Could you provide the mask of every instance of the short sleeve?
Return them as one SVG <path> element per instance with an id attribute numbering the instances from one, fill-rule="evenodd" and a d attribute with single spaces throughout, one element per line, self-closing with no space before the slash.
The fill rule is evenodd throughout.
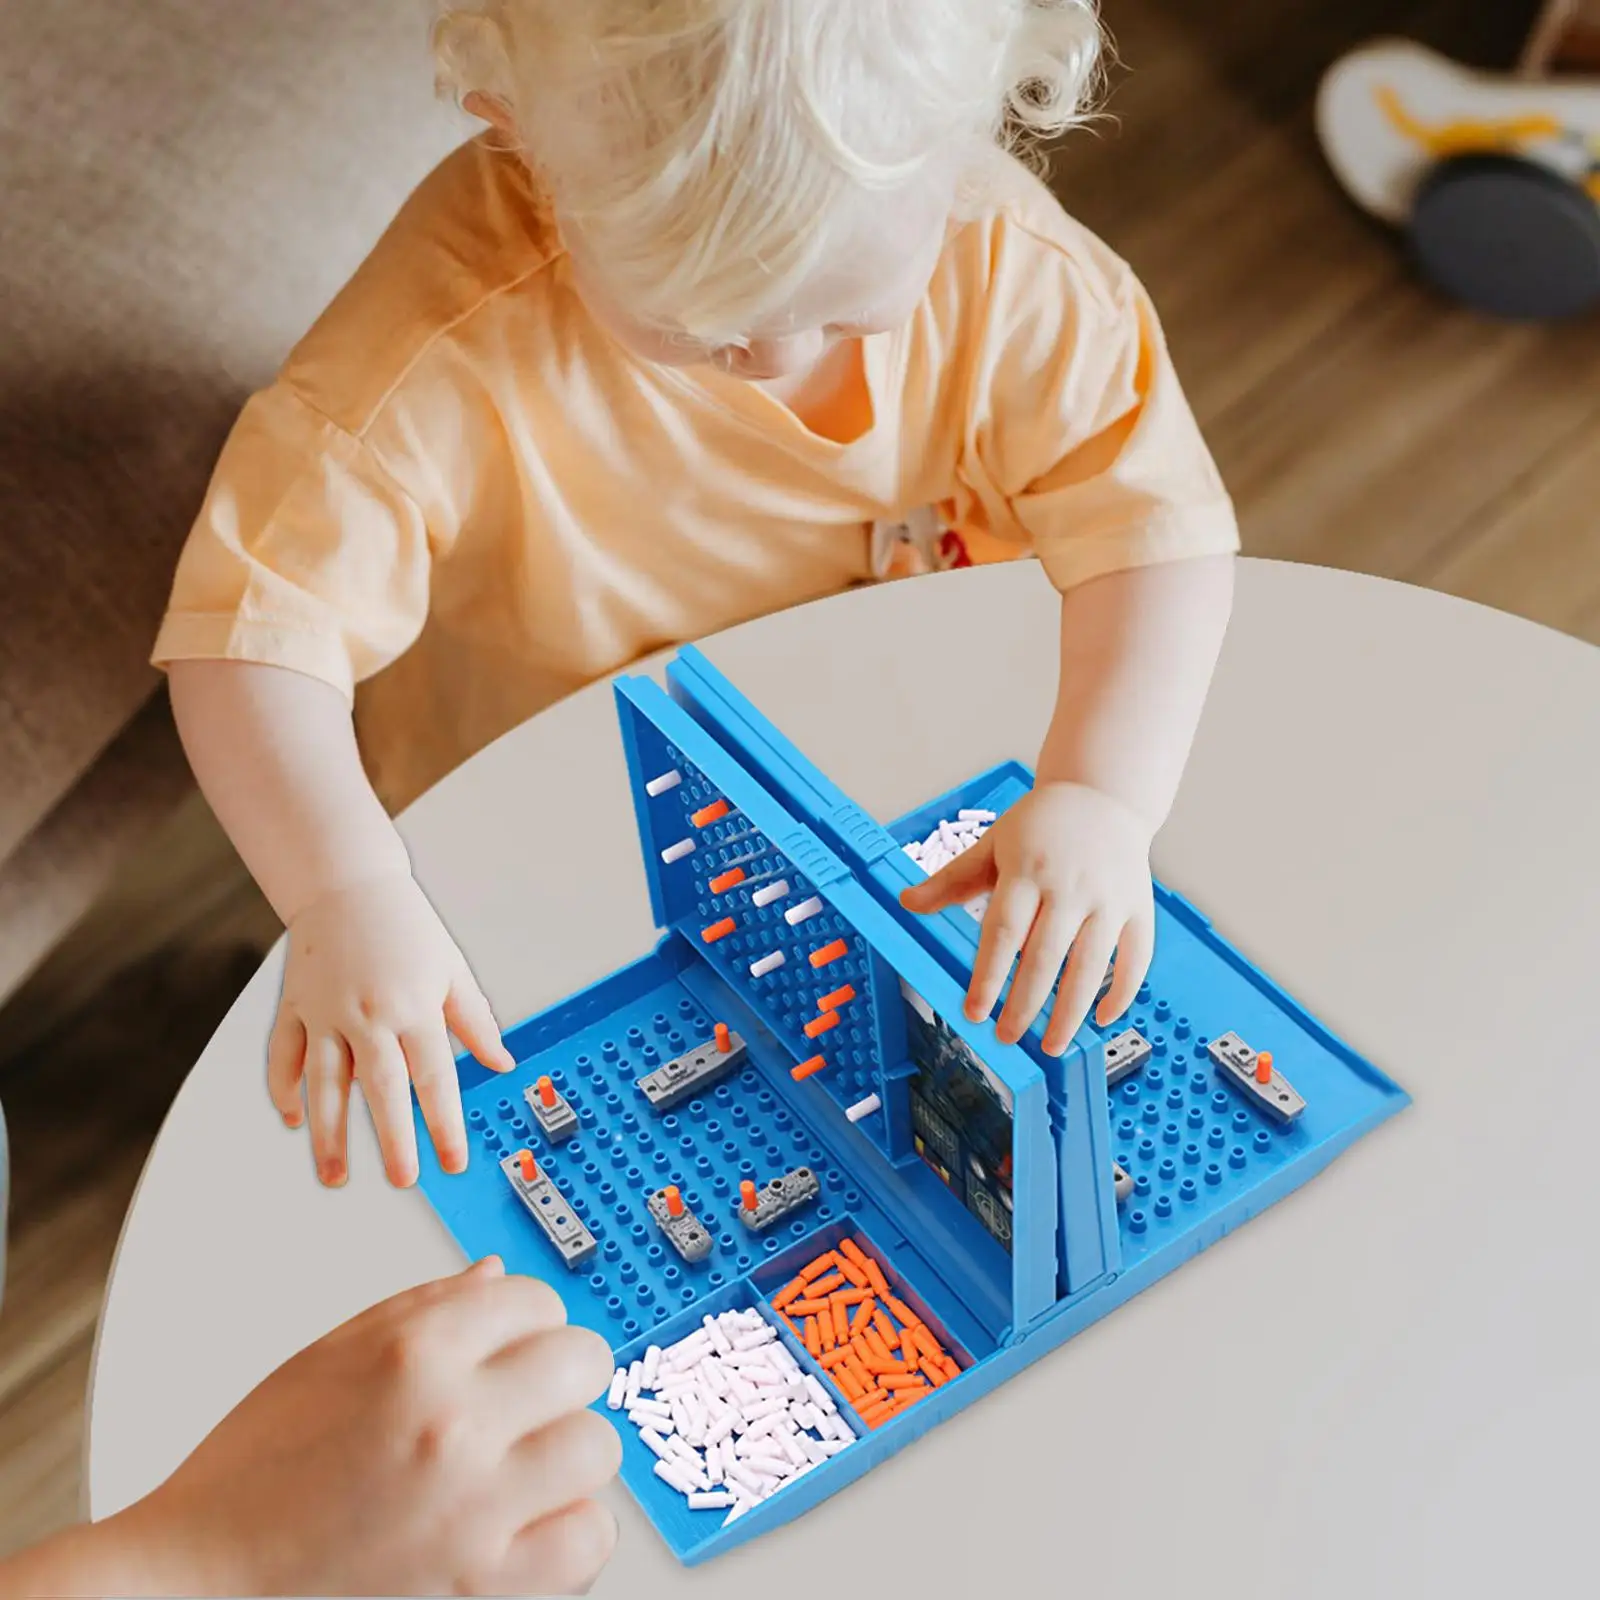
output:
<path id="1" fill-rule="evenodd" d="M 989 293 L 980 360 L 975 369 L 961 477 L 989 533 L 1033 548 L 1057 588 L 1064 590 L 1101 575 L 1146 564 L 1235 551 L 1240 543 L 1234 509 L 1178 379 L 1155 310 L 1133 273 L 1103 243 L 1058 212 L 1036 229 L 1003 214 L 989 231 Z"/>
<path id="2" fill-rule="evenodd" d="M 333 423 L 282 380 L 249 400 L 224 447 L 201 510 L 181 554 L 167 611 L 152 656 L 159 668 L 183 659 L 230 659 L 286 667 L 326 681 L 350 697 L 356 683 L 374 674 L 406 650 L 422 630 L 429 604 L 430 549 L 423 515 L 362 440 Z"/>

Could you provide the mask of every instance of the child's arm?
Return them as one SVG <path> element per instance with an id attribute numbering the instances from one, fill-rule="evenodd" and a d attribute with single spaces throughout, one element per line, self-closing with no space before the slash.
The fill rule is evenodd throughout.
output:
<path id="1" fill-rule="evenodd" d="M 959 367 L 965 431 L 957 462 L 958 512 L 987 537 L 1030 548 L 1062 595 L 1059 700 L 1038 760 L 1037 786 L 971 849 L 905 898 L 908 907 L 926 913 L 993 888 L 968 997 L 968 1016 L 988 1016 L 1020 949 L 1021 960 L 996 1032 L 1007 1041 L 1019 1040 L 1057 989 L 1045 1049 L 1064 1052 L 1094 999 L 1114 948 L 1118 965 L 1098 1019 L 1108 1023 L 1132 1002 L 1152 957 L 1154 921 L 1148 850 L 1171 805 L 1190 748 L 1229 618 L 1238 527 L 1233 505 L 1177 377 L 1156 312 L 1130 268 L 1030 181 L 999 203 L 989 221 L 954 236 L 947 270 L 970 279 L 967 360 Z"/>
<path id="2" fill-rule="evenodd" d="M 968 996 L 967 1013 L 976 1020 L 990 1014 L 1019 950 L 1022 958 L 996 1032 L 1009 1043 L 1022 1037 L 1062 977 L 1044 1048 L 1057 1055 L 1067 1047 L 1093 1000 L 1115 947 L 1115 980 L 1098 1013 L 1107 1021 L 1127 1008 L 1143 979 L 1153 950 L 1154 918 L 1148 857 L 1151 840 L 1170 810 L 1190 750 L 1231 611 L 1234 559 L 1226 554 L 1141 566 L 1094 579 L 1064 593 L 1061 610 L 1061 659 L 1057 706 L 1037 762 L 1037 786 L 971 849 L 903 898 L 907 908 L 925 915 L 993 888 Z"/>
<path id="3" fill-rule="evenodd" d="M 172 662 L 169 672 L 173 707 L 185 748 L 201 787 L 251 873 L 290 931 L 283 994 L 268 1053 L 268 1084 L 276 1107 L 293 1128 L 308 1114 L 319 1175 L 328 1184 L 345 1180 L 348 1099 L 352 1078 L 366 1095 L 391 1182 L 409 1185 L 418 1173 L 409 1084 L 416 1084 L 418 1101 L 446 1171 L 464 1169 L 468 1155 L 448 1025 L 485 1065 L 504 1071 L 514 1067 L 489 1006 L 459 950 L 413 879 L 404 845 L 369 784 L 358 753 L 348 702 L 332 687 L 298 672 L 243 662 L 197 660 Z"/>

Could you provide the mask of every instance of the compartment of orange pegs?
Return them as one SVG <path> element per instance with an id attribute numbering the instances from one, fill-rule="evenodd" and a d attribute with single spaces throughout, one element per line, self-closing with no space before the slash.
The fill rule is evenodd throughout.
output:
<path id="1" fill-rule="evenodd" d="M 849 1222 L 816 1233 L 761 1267 L 751 1280 L 765 1296 L 766 1307 L 814 1365 L 836 1401 L 868 1431 L 876 1431 L 955 1380 L 974 1363 L 975 1356 L 885 1252 L 860 1228 Z"/>

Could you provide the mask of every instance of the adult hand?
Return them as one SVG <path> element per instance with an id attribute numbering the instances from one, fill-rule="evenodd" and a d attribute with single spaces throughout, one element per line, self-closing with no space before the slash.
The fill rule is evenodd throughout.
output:
<path id="1" fill-rule="evenodd" d="M 586 1592 L 609 1557 L 617 1533 L 610 1513 L 590 1498 L 616 1475 L 622 1450 L 616 1428 L 587 1406 L 606 1390 L 613 1370 L 609 1349 L 595 1333 L 567 1326 L 560 1297 L 541 1281 L 509 1276 L 493 1257 L 456 1276 L 406 1292 L 360 1315 L 286 1362 L 241 1403 L 162 1487 L 117 1519 L 122 1534 L 185 1563 L 188 1581 L 166 1591 L 217 1594 L 569 1594 Z"/>

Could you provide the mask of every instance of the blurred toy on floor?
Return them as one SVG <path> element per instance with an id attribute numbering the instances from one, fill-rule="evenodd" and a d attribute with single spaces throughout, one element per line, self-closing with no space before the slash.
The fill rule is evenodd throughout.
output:
<path id="1" fill-rule="evenodd" d="M 1474 72 L 1407 40 L 1378 40 L 1346 56 L 1324 78 L 1317 104 L 1318 134 L 1336 177 L 1359 206 L 1405 232 L 1417 269 L 1439 291 L 1489 315 L 1514 320 L 1561 320 L 1600 307 L 1600 7 L 1591 0 L 1555 0 L 1540 17 L 1516 75 Z M 1563 75 L 1587 62 L 1593 76 Z"/>

